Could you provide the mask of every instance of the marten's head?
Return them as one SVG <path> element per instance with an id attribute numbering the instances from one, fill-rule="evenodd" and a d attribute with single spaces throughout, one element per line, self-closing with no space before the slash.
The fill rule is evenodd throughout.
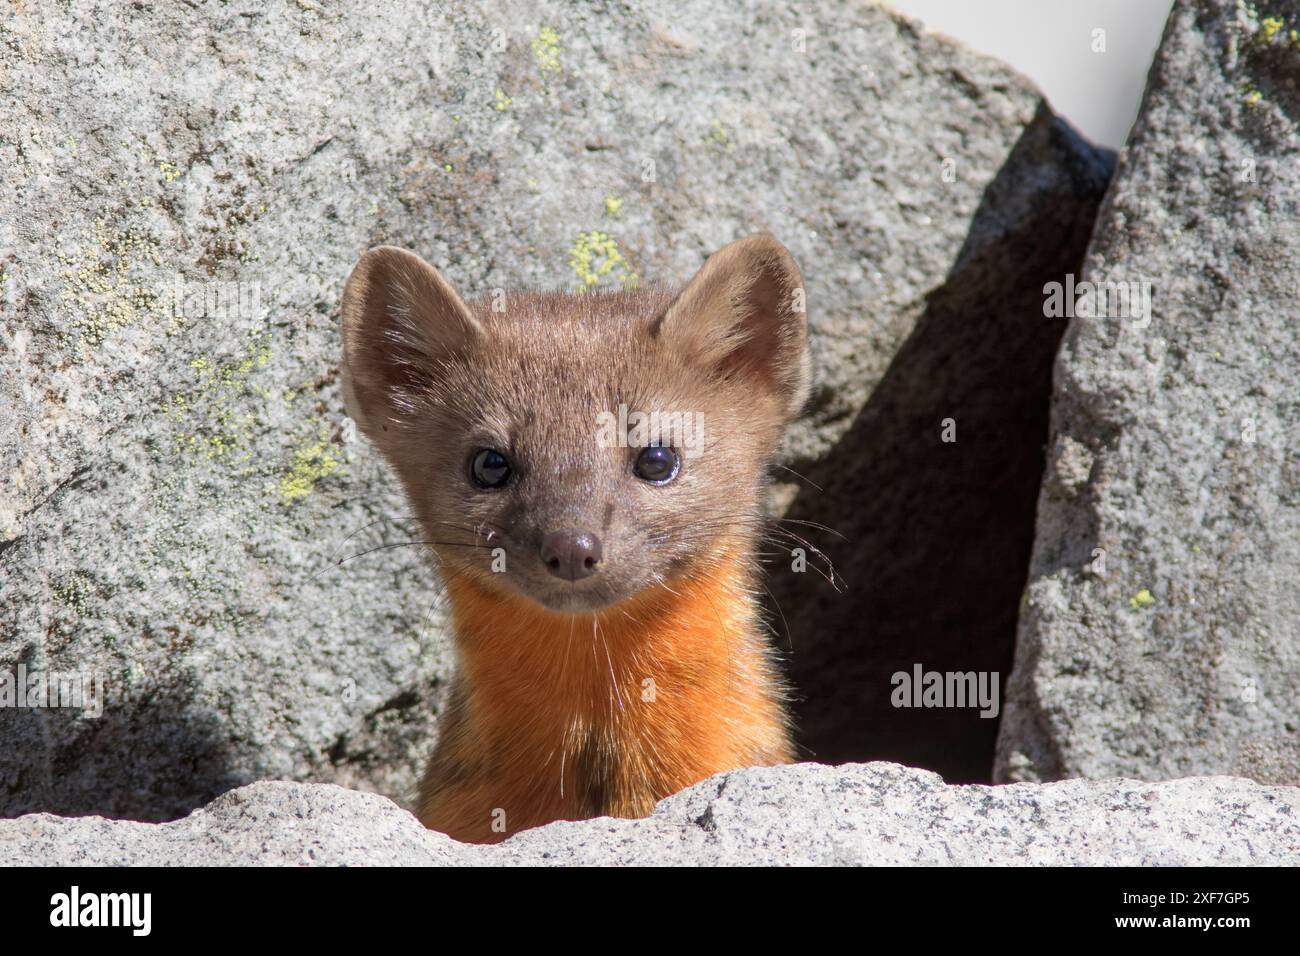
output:
<path id="1" fill-rule="evenodd" d="M 442 567 L 527 597 L 558 613 L 590 614 L 716 561 L 751 548 L 766 470 L 784 427 L 805 402 L 810 380 L 802 279 L 790 253 L 770 235 L 758 234 L 728 245 L 710 258 L 683 290 L 502 293 L 467 302 L 424 259 L 396 247 L 377 247 L 360 258 L 343 293 L 344 386 L 350 412 L 395 468 Z"/>

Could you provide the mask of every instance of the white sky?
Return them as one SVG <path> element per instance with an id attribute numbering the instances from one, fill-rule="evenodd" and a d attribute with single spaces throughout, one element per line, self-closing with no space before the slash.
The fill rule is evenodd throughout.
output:
<path id="1" fill-rule="evenodd" d="M 1005 61 L 1038 84 L 1055 109 L 1093 142 L 1112 147 L 1121 145 L 1136 114 L 1149 65 L 1155 52 L 1172 0 L 885 0 L 886 4 L 925 23 L 931 30 L 960 40 L 970 47 Z M 1092 52 L 1096 29 L 1105 30 L 1105 53 Z"/>

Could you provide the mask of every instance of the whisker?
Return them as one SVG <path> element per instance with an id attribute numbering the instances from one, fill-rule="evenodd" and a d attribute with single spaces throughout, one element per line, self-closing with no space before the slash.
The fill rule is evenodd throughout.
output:
<path id="1" fill-rule="evenodd" d="M 816 490 L 820 492 L 825 489 L 818 485 L 806 476 L 795 470 L 785 465 L 777 464 L 775 467 L 787 472 L 806 482 Z"/>
<path id="2" fill-rule="evenodd" d="M 599 615 L 593 615 L 592 619 L 594 632 L 604 647 L 610 675 L 612 688 L 620 711 L 625 709 L 614 668 L 608 644 L 599 626 Z"/>
<path id="3" fill-rule="evenodd" d="M 762 587 L 775 606 L 781 618 L 785 633 L 786 643 L 789 647 L 792 655 L 793 653 L 793 642 L 789 631 L 788 622 L 779 602 L 770 589 L 764 583 Z"/>
<path id="4" fill-rule="evenodd" d="M 415 520 L 414 516 L 396 518 L 386 517 L 377 519 L 367 523 L 352 532 L 342 539 L 331 555 L 331 563 L 335 554 L 343 549 L 344 545 L 359 534 L 379 524 L 388 523 L 397 523 L 410 520 Z"/>
<path id="5" fill-rule="evenodd" d="M 463 542 L 422 540 L 416 540 L 391 543 L 380 545 L 332 562 L 330 566 L 339 566 L 345 563 L 376 552 L 397 548 L 420 545 L 450 547 L 462 547 L 478 549 L 484 549 L 485 545 L 474 544 Z"/>

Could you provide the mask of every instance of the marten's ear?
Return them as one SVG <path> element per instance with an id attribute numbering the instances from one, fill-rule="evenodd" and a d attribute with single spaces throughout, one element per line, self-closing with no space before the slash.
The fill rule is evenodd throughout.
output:
<path id="1" fill-rule="evenodd" d="M 773 392 L 782 402 L 787 417 L 795 417 L 806 401 L 811 383 L 811 369 L 807 346 L 807 324 L 804 287 L 800 271 L 788 250 L 770 234 L 758 233 L 734 242 L 714 253 L 650 328 L 652 335 L 672 344 L 693 360 L 730 374 L 746 376 Z"/>
<path id="2" fill-rule="evenodd" d="M 468 348 L 483 337 L 483 329 L 459 295 L 434 268 L 417 255 L 394 246 L 379 246 L 366 252 L 351 271 L 342 295 L 343 389 L 348 411 L 366 433 L 384 429 L 386 421 L 403 419 L 413 411 L 422 390 L 433 383 L 438 361 Z"/>

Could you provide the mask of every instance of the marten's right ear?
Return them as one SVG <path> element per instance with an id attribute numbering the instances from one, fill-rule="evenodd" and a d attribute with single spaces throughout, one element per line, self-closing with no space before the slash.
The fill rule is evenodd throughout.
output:
<path id="1" fill-rule="evenodd" d="M 386 422 L 406 420 L 417 408 L 421 396 L 433 382 L 439 361 L 473 346 L 485 333 L 460 296 L 434 268 L 417 255 L 394 246 L 380 246 L 365 252 L 350 274 L 342 294 L 343 390 L 349 413 L 369 435 L 386 428 Z"/>

